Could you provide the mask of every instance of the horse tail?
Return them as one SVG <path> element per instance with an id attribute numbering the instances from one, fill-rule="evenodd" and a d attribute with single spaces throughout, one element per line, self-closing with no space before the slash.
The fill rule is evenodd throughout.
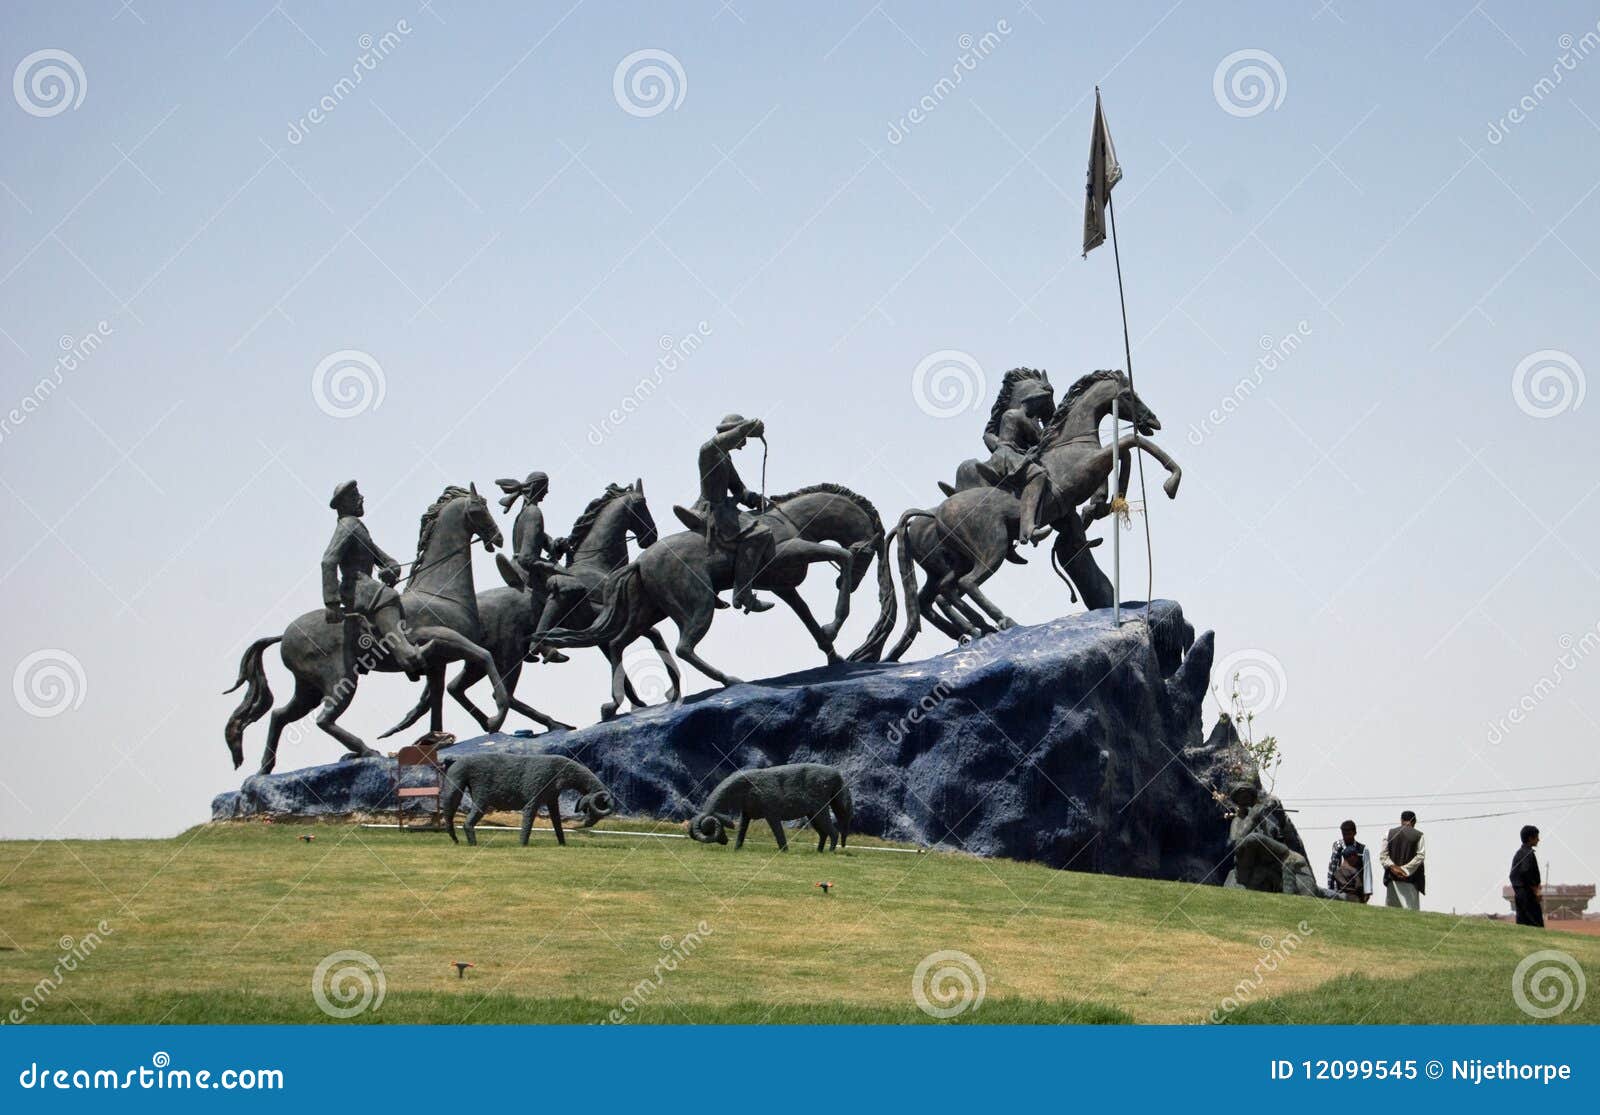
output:
<path id="1" fill-rule="evenodd" d="M 874 542 L 874 551 L 878 565 L 878 586 L 880 609 L 878 618 L 863 643 L 848 655 L 848 661 L 865 662 L 875 662 L 879 660 L 888 637 L 892 633 L 897 617 L 897 601 L 893 571 L 891 567 L 889 538 L 888 534 L 881 534 Z"/>
<path id="2" fill-rule="evenodd" d="M 913 508 L 904 513 L 889 537 L 899 536 L 898 562 L 906 604 L 906 626 L 899 639 L 885 658 L 890 661 L 898 661 L 915 639 L 920 631 L 920 612 L 917 601 L 918 587 L 916 579 L 914 556 L 907 530 L 910 519 L 921 517 L 933 518 L 933 512 Z"/>
<path id="3" fill-rule="evenodd" d="M 604 605 L 593 623 L 585 629 L 555 628 L 538 639 L 539 646 L 554 648 L 604 646 L 622 635 L 637 607 L 637 596 L 641 573 L 636 561 L 608 575 L 602 586 Z"/>
<path id="4" fill-rule="evenodd" d="M 447 829 L 452 842 L 459 843 L 454 824 L 455 816 L 459 808 L 465 787 L 465 776 L 454 762 L 447 767 L 444 781 L 445 785 L 440 800 L 440 808 L 443 813 Z"/>
<path id="5" fill-rule="evenodd" d="M 232 693 L 243 685 L 248 687 L 239 705 L 230 716 L 225 727 L 225 738 L 236 769 L 243 764 L 243 733 L 248 726 L 258 720 L 270 710 L 273 698 L 262 661 L 264 651 L 284 638 L 281 634 L 255 640 L 242 655 L 237 681 L 224 693 Z"/>

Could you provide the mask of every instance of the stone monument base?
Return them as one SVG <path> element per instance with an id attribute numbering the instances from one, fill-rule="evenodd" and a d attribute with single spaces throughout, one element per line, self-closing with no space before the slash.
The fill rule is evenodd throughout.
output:
<path id="1" fill-rule="evenodd" d="M 564 754 L 589 765 L 614 793 L 622 813 L 686 821 L 716 782 L 740 767 L 807 761 L 830 763 L 844 770 L 855 800 L 855 833 L 1087 871 L 1220 883 L 1230 868 L 1226 807 L 1213 795 L 1242 765 L 1230 732 L 1202 736 L 1201 708 L 1214 655 L 1211 632 L 1196 638 L 1178 603 L 1157 601 L 1146 628 L 1142 604 L 1124 604 L 1122 628 L 1114 630 L 1108 609 L 999 633 L 920 662 L 834 665 L 706 693 L 577 730 L 528 738 L 501 734 L 464 740 L 443 754 L 449 757 L 487 751 Z M 366 758 L 251 778 L 213 801 L 213 818 L 223 820 L 261 815 L 323 817 L 394 811 L 393 760 Z"/>

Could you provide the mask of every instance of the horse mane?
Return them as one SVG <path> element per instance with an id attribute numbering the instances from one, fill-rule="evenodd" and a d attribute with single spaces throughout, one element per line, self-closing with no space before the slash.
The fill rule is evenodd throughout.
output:
<path id="1" fill-rule="evenodd" d="M 603 493 L 592 500 L 575 521 L 568 537 L 568 551 L 569 565 L 571 555 L 581 544 L 594 525 L 601 511 L 617 497 L 629 491 L 627 487 L 613 483 L 609 483 Z"/>
<path id="2" fill-rule="evenodd" d="M 454 485 L 446 487 L 438 498 L 426 509 L 421 518 L 416 557 L 416 561 L 412 568 L 411 578 L 415 577 L 422 564 L 422 558 L 436 526 L 439 515 L 445 506 L 457 499 L 471 494 L 467 489 Z"/>
<path id="3" fill-rule="evenodd" d="M 1018 384 L 1024 381 L 1038 381 L 1048 388 L 1049 384 L 1048 375 L 1044 370 L 1019 367 L 1006 372 L 985 429 L 986 434 L 997 435 L 1003 415 L 1008 412 Z"/>
<path id="4" fill-rule="evenodd" d="M 1122 371 L 1114 369 L 1102 369 L 1088 373 L 1073 383 L 1058 404 L 1049 422 L 1046 433 L 1047 438 L 1058 433 L 1064 425 L 1071 410 L 1086 392 L 1097 383 L 1108 380 L 1126 380 Z"/>
<path id="5" fill-rule="evenodd" d="M 770 497 L 770 503 L 779 504 L 808 494 L 823 493 L 839 496 L 854 502 L 870 519 L 875 535 L 882 536 L 885 532 L 879 513 L 871 502 L 857 492 L 835 483 L 823 482 L 814 484 L 780 495 Z"/>

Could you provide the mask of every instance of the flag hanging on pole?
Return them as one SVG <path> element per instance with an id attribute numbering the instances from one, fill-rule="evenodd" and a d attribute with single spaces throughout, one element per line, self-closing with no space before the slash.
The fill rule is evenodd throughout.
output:
<path id="1" fill-rule="evenodd" d="M 1122 173 L 1103 111 L 1098 87 L 1096 87 L 1096 101 L 1089 156 L 1084 221 L 1083 255 L 1104 242 L 1107 235 L 1106 210 L 1112 188 L 1121 180 Z"/>

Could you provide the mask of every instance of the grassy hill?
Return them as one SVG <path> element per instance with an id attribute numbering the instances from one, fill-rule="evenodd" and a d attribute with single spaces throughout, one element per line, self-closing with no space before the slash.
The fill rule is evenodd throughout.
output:
<path id="1" fill-rule="evenodd" d="M 896 850 L 861 839 L 845 854 L 817 856 L 807 833 L 795 832 L 786 856 L 761 832 L 740 852 L 680 840 L 577 832 L 562 849 L 545 830 L 520 849 L 513 833 L 480 831 L 480 847 L 452 846 L 447 837 L 336 825 L 208 824 L 169 840 L 0 842 L 0 1016 L 17 1006 L 28 1022 L 324 1022 L 311 991 L 318 962 L 343 949 L 367 953 L 381 966 L 384 999 L 359 1022 L 876 1022 L 933 1022 L 912 999 L 913 974 L 927 955 L 959 949 L 981 969 L 986 998 L 958 1022 L 1415 1022 L 1525 1022 L 1510 989 L 1517 961 L 1537 949 L 1562 949 L 1584 967 L 1592 994 L 1557 1022 L 1600 1022 L 1600 938 L 1525 930 L 1475 919 L 1067 872 L 1018 863 Z M 609 822 L 601 828 L 642 828 L 641 822 Z M 452 963 L 474 964 L 460 980 Z"/>

